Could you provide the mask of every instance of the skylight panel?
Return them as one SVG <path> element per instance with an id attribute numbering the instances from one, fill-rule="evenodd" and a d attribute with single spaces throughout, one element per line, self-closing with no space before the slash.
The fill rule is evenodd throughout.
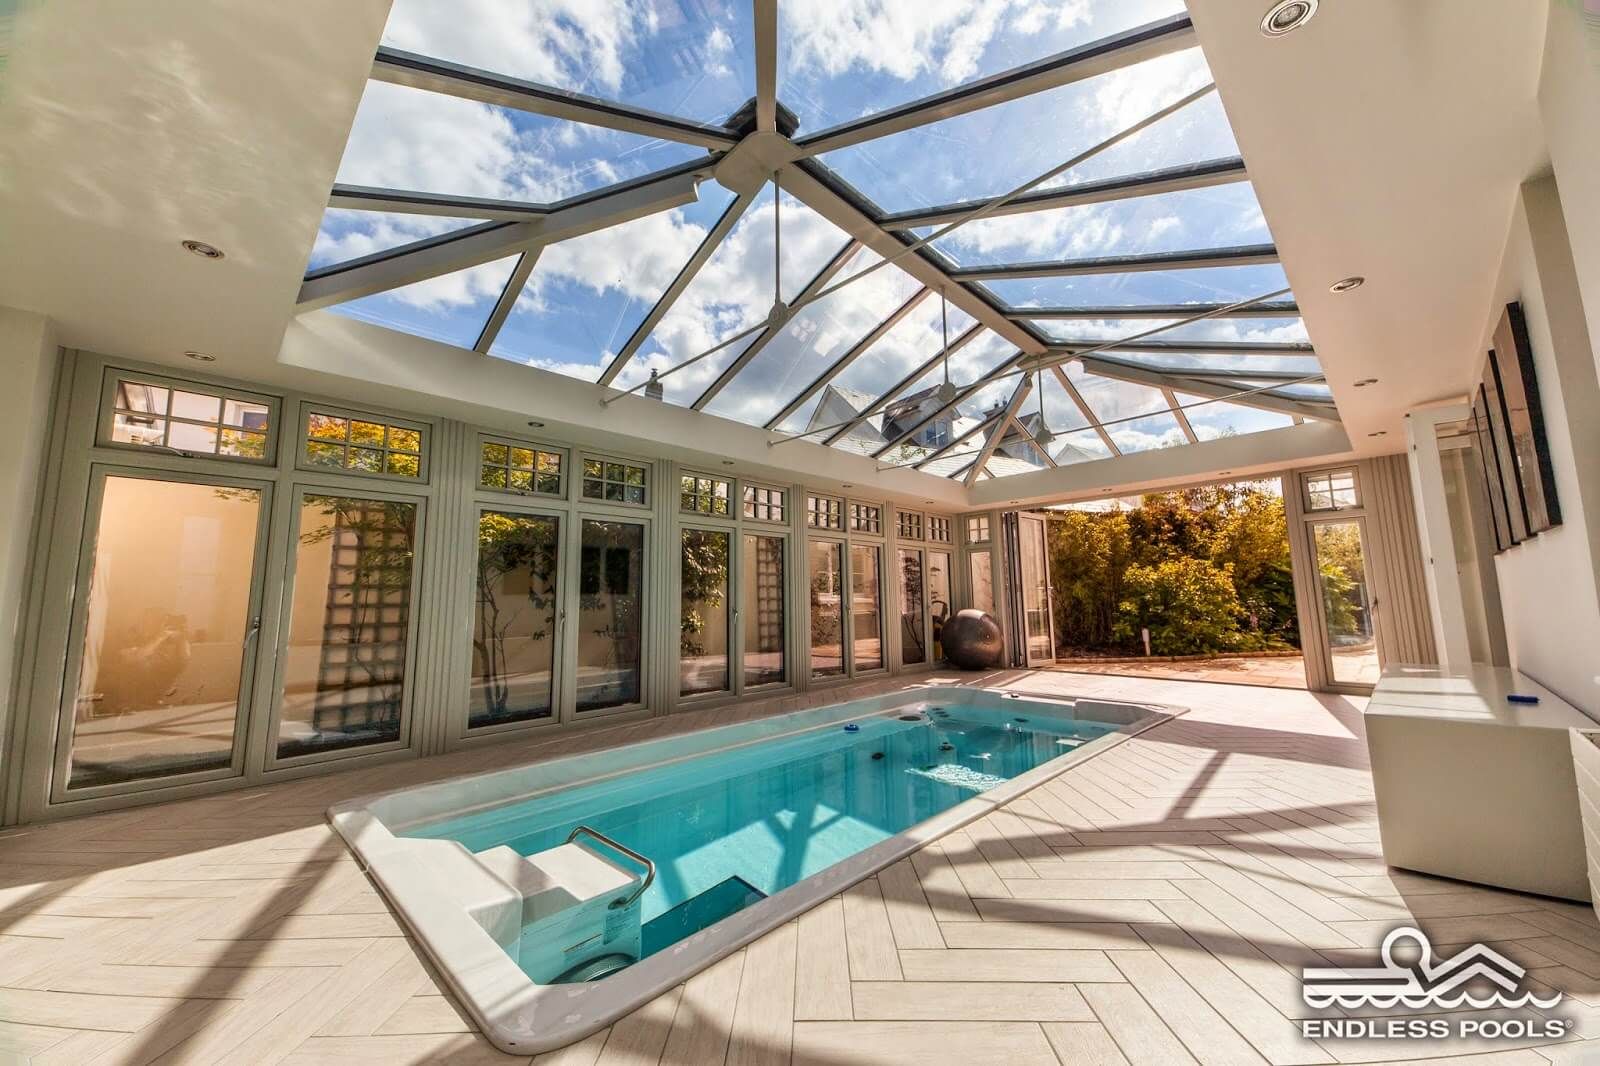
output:
<path id="1" fill-rule="evenodd" d="M 329 309 L 341 315 L 460 347 L 472 348 L 517 263 L 518 256 L 513 256 L 333 306 Z"/>
<path id="2" fill-rule="evenodd" d="M 765 424 L 842 357 L 846 355 L 922 287 L 892 264 L 801 309 L 707 407 L 707 411 L 754 425 Z M 840 277 L 850 276 L 880 260 L 877 254 L 862 249 L 840 270 Z"/>
<path id="3" fill-rule="evenodd" d="M 1199 49 L 1191 49 L 1056 88 L 821 155 L 820 160 L 886 212 L 903 211 L 1001 195 L 1047 171 L 1206 84 L 1210 75 Z M 1188 157 L 1152 152 L 1129 161 L 1137 164 L 1128 174 L 1212 156 Z"/>
<path id="4" fill-rule="evenodd" d="M 774 202 L 770 184 L 762 192 L 664 317 L 615 382 L 624 390 L 647 379 L 651 369 L 663 372 L 767 321 L 774 301 Z M 785 302 L 791 301 L 849 240 L 843 232 L 786 193 L 782 201 L 782 291 Z M 666 401 L 689 406 L 756 339 L 754 333 L 662 380 Z"/>
<path id="5" fill-rule="evenodd" d="M 698 201 L 685 207 L 646 216 L 546 247 L 491 350 L 492 355 L 594 381 L 634 332 L 734 199 L 733 194 L 712 181 L 700 186 Z"/>
<path id="6" fill-rule="evenodd" d="M 1078 363 L 1069 363 L 1063 369 L 1091 410 L 1123 454 L 1186 444 L 1188 439 L 1159 389 L 1097 376 L 1086 372 Z"/>
<path id="7" fill-rule="evenodd" d="M 1289 372 L 1307 375 L 1320 374 L 1321 366 L 1315 356 L 1308 354 L 1303 356 L 1267 355 L 1224 353 L 1148 352 L 1125 352 L 1111 351 L 1104 354 L 1107 358 L 1156 370 L 1168 370 L 1180 373 L 1185 370 L 1228 372 L 1244 375 L 1250 372 Z"/>
<path id="8" fill-rule="evenodd" d="M 932 243 L 934 248 L 957 266 L 986 266 L 1013 263 L 1069 260 L 1271 243 L 1271 235 L 1251 186 L 1240 183 L 1060 208 L 975 219 Z"/>
<path id="9" fill-rule="evenodd" d="M 1171 327 L 1149 339 L 1166 343 L 1188 341 L 1300 344 L 1310 341 L 1302 318 L 1264 318 L 1218 317 Z M 1030 323 L 1054 341 L 1088 340 L 1097 342 L 1122 338 L 1154 328 L 1169 325 L 1177 319 L 1033 319 Z"/>
<path id="10" fill-rule="evenodd" d="M 542 203 L 557 201 L 704 156 L 702 148 L 500 107 L 385 82 L 368 81 L 336 178 L 339 183 L 421 192 Z"/>
<path id="11" fill-rule="evenodd" d="M 384 45 L 541 84 L 705 122 L 720 123 L 755 93 L 751 6 L 747 0 L 505 0 L 395 0 L 381 41 Z"/>
<path id="12" fill-rule="evenodd" d="M 1051 4 L 1027 0 L 945 0 L 925 4 L 902 1 L 877 4 L 780 3 L 779 95 L 798 114 L 805 134 L 966 84 L 1185 11 L 1181 0 L 1084 0 Z"/>
<path id="13" fill-rule="evenodd" d="M 326 208 L 308 264 L 308 271 L 396 248 L 430 237 L 480 224 L 484 220 L 337 208 Z"/>
<path id="14" fill-rule="evenodd" d="M 1023 310 L 1031 306 L 1131 306 L 1194 303 L 1232 302 L 1287 288 L 1288 282 L 1280 264 L 1211 267 L 1061 277 L 1002 279 L 983 283 L 999 302 L 1011 309 Z"/>
<path id="15" fill-rule="evenodd" d="M 1294 418 L 1287 414 L 1226 402 L 1203 403 L 1207 398 L 1175 391 L 1179 404 L 1203 404 L 1185 409 L 1185 414 L 1200 440 L 1204 441 L 1288 427 L 1294 424 Z"/>

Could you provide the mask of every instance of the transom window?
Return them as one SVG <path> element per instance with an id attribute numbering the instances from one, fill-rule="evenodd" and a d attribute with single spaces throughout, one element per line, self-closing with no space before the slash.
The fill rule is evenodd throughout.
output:
<path id="1" fill-rule="evenodd" d="M 967 540 L 974 543 L 983 542 L 990 540 L 990 532 L 989 517 L 985 515 L 976 515 L 967 517 Z"/>
<path id="2" fill-rule="evenodd" d="M 724 517 L 730 515 L 730 484 L 728 480 L 712 477 L 686 474 L 681 476 L 680 493 L 680 509 L 687 512 Z"/>
<path id="3" fill-rule="evenodd" d="M 928 526 L 928 540 L 941 543 L 951 543 L 951 523 L 948 517 L 930 515 L 927 520 Z"/>
<path id="4" fill-rule="evenodd" d="M 419 480 L 423 473 L 423 427 L 317 408 L 307 408 L 303 457 L 305 465 L 313 468 L 342 470 L 361 474 Z"/>
<path id="5" fill-rule="evenodd" d="M 842 501 L 829 497 L 808 494 L 806 519 L 808 527 L 822 529 L 843 530 L 843 510 Z"/>
<path id="6" fill-rule="evenodd" d="M 1305 475 L 1304 480 L 1308 510 L 1314 512 L 1342 510 L 1360 506 L 1354 469 L 1343 469 Z"/>
<path id="7" fill-rule="evenodd" d="M 485 438 L 480 443 L 480 487 L 512 492 L 559 496 L 563 493 L 563 455 L 559 452 L 502 440 Z"/>
<path id="8" fill-rule="evenodd" d="M 882 534 L 882 508 L 875 505 L 851 502 L 849 506 L 850 520 L 850 529 L 854 532 L 877 534 Z"/>
<path id="9" fill-rule="evenodd" d="M 924 521 L 923 515 L 918 512 L 901 510 L 897 512 L 897 526 L 898 536 L 903 539 L 919 540 L 923 539 Z"/>
<path id="10" fill-rule="evenodd" d="M 647 504 L 647 467 L 615 460 L 592 458 L 584 458 L 583 465 L 582 496 L 587 499 L 641 505 Z"/>
<path id="11" fill-rule="evenodd" d="M 745 519 L 783 523 L 787 520 L 786 509 L 786 490 L 748 484 L 743 487 L 743 514 Z"/>
<path id="12" fill-rule="evenodd" d="M 174 450 L 192 455 L 252 461 L 268 461 L 274 407 L 268 399 L 160 379 L 117 376 L 110 390 L 110 427 L 104 438 L 110 443 Z"/>

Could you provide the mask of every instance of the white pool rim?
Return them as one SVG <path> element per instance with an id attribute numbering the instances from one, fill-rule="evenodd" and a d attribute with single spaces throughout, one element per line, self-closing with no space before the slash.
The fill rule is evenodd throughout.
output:
<path id="1" fill-rule="evenodd" d="M 329 808 L 329 820 L 382 891 L 486 1037 L 503 1051 L 524 1056 L 550 1051 L 582 1039 L 679 984 L 698 971 L 936 839 L 991 812 L 1076 765 L 1184 712 L 1178 708 L 1091 699 L 1069 700 L 957 686 L 925 686 L 859 700 L 442 780 L 347 801 Z M 1100 723 L 1117 728 L 750 905 L 609 977 L 583 984 L 543 985 L 534 982 L 481 923 L 468 913 L 458 885 L 435 868 L 439 840 L 398 836 L 408 828 L 691 758 L 884 714 L 903 705 L 940 702 Z"/>

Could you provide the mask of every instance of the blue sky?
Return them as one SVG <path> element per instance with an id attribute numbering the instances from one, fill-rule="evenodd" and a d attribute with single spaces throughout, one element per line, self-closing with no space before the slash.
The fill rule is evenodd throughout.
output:
<path id="1" fill-rule="evenodd" d="M 396 0 L 384 37 L 385 45 L 688 118 L 720 123 L 755 92 L 749 2 L 725 0 Z M 1183 10 L 1171 0 L 786 0 L 780 4 L 780 99 L 799 116 L 802 135 L 1023 64 Z M 703 150 L 386 84 L 368 84 L 337 178 L 351 184 L 536 202 L 554 201 L 698 158 Z M 820 160 L 885 210 L 905 210 L 1004 193 L 1208 81 L 1204 57 L 1195 49 L 826 155 Z M 696 203 L 545 248 L 491 352 L 494 356 L 593 381 L 603 371 L 735 198 L 708 180 Z M 938 252 L 963 266 L 1267 243 L 1272 237 L 1248 182 L 1210 188 L 982 220 L 938 240 Z M 617 381 L 626 388 L 764 320 L 774 298 L 774 197 L 770 186 L 749 205 L 710 260 L 646 339 Z M 920 287 L 892 264 L 797 314 L 708 406 L 712 414 L 761 425 Z M 1280 267 L 1264 266 L 1004 281 L 985 285 L 998 301 L 1014 305 L 1175 303 L 1243 298 L 1286 285 Z M 472 345 L 516 262 L 512 257 L 335 307 L 341 313 L 463 346 Z M 1224 111 L 1214 93 L 1049 183 L 1065 185 L 1237 154 Z M 941 345 L 937 294 L 924 300 L 838 377 L 837 386 L 874 397 L 924 363 Z M 317 268 L 471 224 L 472 220 L 329 209 L 309 263 Z M 1140 416 L 1110 429 L 1124 451 L 1163 446 L 1183 437 L 1158 390 L 1095 378 L 1075 369 L 1085 401 L 1102 420 Z M 782 297 L 789 300 L 847 244 L 845 234 L 785 193 L 782 202 Z M 1191 339 L 1304 340 L 1303 322 L 1271 318 L 1207 321 L 1171 335 Z M 691 404 L 751 342 L 744 340 L 667 378 L 667 401 Z M 1218 404 L 1190 414 L 1197 433 L 1246 432 L 1287 422 L 1279 416 Z M 966 385 L 1015 350 L 987 331 L 952 359 L 952 378 Z M 1109 338 L 1151 327 L 1152 320 L 1037 322 L 1052 338 Z M 1052 376 L 1043 388 L 1048 420 L 1057 433 L 1083 429 L 1083 416 Z M 1011 377 L 984 390 L 961 410 L 970 419 L 1016 385 Z M 1079 432 L 1069 455 L 1104 450 L 1096 434 Z M 783 422 L 786 429 L 805 428 L 815 398 Z M 847 278 L 877 261 L 862 251 L 838 275 Z M 1305 358 L 1271 357 L 1248 365 L 1297 368 Z M 948 330 L 953 339 L 973 323 L 952 307 Z"/>

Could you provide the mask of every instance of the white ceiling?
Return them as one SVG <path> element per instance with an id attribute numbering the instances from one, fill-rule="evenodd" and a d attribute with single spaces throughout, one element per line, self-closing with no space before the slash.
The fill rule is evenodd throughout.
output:
<path id="1" fill-rule="evenodd" d="M 389 5 L 383 0 L 265 4 L 243 0 L 166 0 L 159 4 L 82 0 L 72 3 L 24 4 L 16 12 L 8 67 L 0 67 L 0 299 L 0 304 L 48 314 L 68 346 L 179 364 L 186 348 L 217 353 L 219 372 L 266 381 L 294 381 L 304 369 L 279 360 L 285 327 Z M 1518 182 L 1544 166 L 1534 99 L 1544 30 L 1544 0 L 1325 2 L 1315 21 L 1285 39 L 1267 40 L 1256 29 L 1266 0 L 1190 0 L 1194 19 L 1255 185 L 1353 441 L 1369 453 L 1398 451 L 1403 409 L 1464 390 L 1477 364 L 1476 348 Z M 221 264 L 182 251 L 184 237 L 212 242 L 229 254 Z M 1327 284 L 1355 272 L 1370 279 L 1359 292 L 1336 298 Z M 1382 387 L 1356 390 L 1351 381 L 1378 376 Z"/>
<path id="2" fill-rule="evenodd" d="M 1464 393 L 1482 361 L 1476 347 L 1492 296 L 1517 187 L 1524 179 L 1547 167 L 1536 102 L 1547 0 L 1323 0 L 1313 21 L 1283 38 L 1267 39 L 1257 29 L 1269 0 L 1188 0 L 1192 16 L 1252 179 L 1351 440 L 1359 452 L 1378 454 L 1402 450 L 1404 410 Z M 1351 274 L 1367 277 L 1365 287 L 1344 295 L 1330 294 L 1328 285 Z M 1353 381 L 1378 377 L 1378 386 L 1356 389 Z"/>

